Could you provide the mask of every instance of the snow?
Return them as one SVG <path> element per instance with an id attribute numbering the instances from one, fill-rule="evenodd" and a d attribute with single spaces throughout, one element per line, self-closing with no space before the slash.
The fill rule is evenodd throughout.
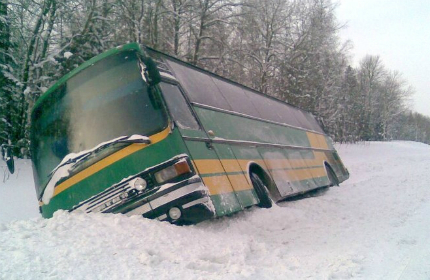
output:
<path id="1" fill-rule="evenodd" d="M 13 220 L 22 220 L 39 217 L 38 204 L 36 197 L 36 193 L 33 181 L 33 176 L 31 166 L 31 162 L 28 160 L 16 160 L 15 165 L 15 174 L 10 174 L 7 170 L 6 163 L 0 158 L 0 228 L 1 228 L 2 223 L 9 222 Z M 2 244 L 0 244 L 0 251 L 2 251 Z M 0 279 L 2 279 L 1 274 L 1 267 L 0 270 Z M 0 237 L 2 234 L 0 231 Z"/>
<path id="2" fill-rule="evenodd" d="M 29 161 L 20 160 L 16 161 L 17 173 L 0 183 L 0 279 L 246 279 L 430 279 L 430 187 L 430 146 L 412 142 L 374 143 L 336 146 L 351 175 L 350 179 L 336 187 L 306 198 L 282 203 L 269 209 L 252 208 L 229 217 L 204 222 L 197 225 L 180 227 L 136 216 L 128 217 L 123 215 L 68 213 L 60 210 L 50 219 L 41 219 L 37 211 L 37 206 Z M 4 170 L 4 163 L 0 162 L 0 171 Z"/>
<path id="3" fill-rule="evenodd" d="M 70 58 L 73 54 L 73 53 L 66 51 L 63 56 L 65 56 L 63 57 L 67 59 Z"/>
<path id="4" fill-rule="evenodd" d="M 176 77 L 173 76 L 166 72 L 160 71 L 160 74 L 161 76 L 171 80 L 177 81 Z"/>
<path id="5" fill-rule="evenodd" d="M 69 171 L 75 164 L 75 162 L 69 162 L 71 163 L 64 164 L 60 166 L 53 171 L 52 176 L 47 184 L 44 192 L 43 193 L 42 200 L 44 204 L 49 204 L 50 200 L 52 197 L 54 193 L 54 189 L 56 184 L 62 179 L 68 177 L 70 173 Z"/>
<path id="6" fill-rule="evenodd" d="M 11 73 L 7 71 L 3 71 L 5 72 L 2 72 L 5 77 L 12 81 L 16 84 L 20 83 L 19 82 L 19 80 Z"/>
<path id="7" fill-rule="evenodd" d="M 146 136 L 138 135 L 133 135 L 129 137 L 128 140 L 133 141 L 142 141 L 140 142 L 150 141 L 150 138 Z"/>
<path id="8" fill-rule="evenodd" d="M 26 87 L 24 91 L 24 95 L 29 95 L 27 94 L 31 93 L 31 88 L 30 87 Z"/>

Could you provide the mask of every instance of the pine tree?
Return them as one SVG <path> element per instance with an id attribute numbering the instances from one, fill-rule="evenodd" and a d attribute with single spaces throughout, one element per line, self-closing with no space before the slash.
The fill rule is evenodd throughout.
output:
<path id="1" fill-rule="evenodd" d="M 3 1 L 0 4 L 0 144 L 16 144 L 16 132 L 14 129 L 14 124 L 16 120 L 16 101 L 14 97 L 14 93 L 16 89 L 16 85 L 17 81 L 13 74 L 15 66 L 13 57 L 10 52 L 13 46 L 11 40 L 8 12 L 8 4 Z"/>

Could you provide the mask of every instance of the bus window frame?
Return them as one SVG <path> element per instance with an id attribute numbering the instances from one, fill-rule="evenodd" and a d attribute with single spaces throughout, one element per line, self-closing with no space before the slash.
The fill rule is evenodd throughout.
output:
<path id="1" fill-rule="evenodd" d="M 165 107 L 171 120 L 175 125 L 177 127 L 181 130 L 203 131 L 205 131 L 206 132 L 191 103 L 188 96 L 183 88 L 182 88 L 181 84 L 177 81 L 162 78 L 159 84 L 157 85 L 161 94 L 163 101 Z M 198 128 L 197 129 L 189 128 L 182 128 L 177 124 L 176 119 L 173 115 L 167 103 L 164 91 L 161 88 L 161 83 L 164 83 L 169 84 L 173 86 L 176 86 L 183 98 L 184 98 L 186 105 L 197 124 Z"/>

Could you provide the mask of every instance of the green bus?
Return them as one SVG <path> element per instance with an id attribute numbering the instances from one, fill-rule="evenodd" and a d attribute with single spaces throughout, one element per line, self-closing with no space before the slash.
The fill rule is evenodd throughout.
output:
<path id="1" fill-rule="evenodd" d="M 180 224 L 196 223 L 207 219 L 231 214 L 253 205 L 268 208 L 275 202 L 316 189 L 338 184 L 350 177 L 328 137 L 311 114 L 288 104 L 149 48 L 132 43 L 108 51 L 91 59 L 62 78 L 37 100 L 31 115 L 31 145 L 34 179 L 42 217 L 50 217 L 59 209 L 84 212 L 121 213 L 128 215 L 141 215 L 145 217 Z"/>

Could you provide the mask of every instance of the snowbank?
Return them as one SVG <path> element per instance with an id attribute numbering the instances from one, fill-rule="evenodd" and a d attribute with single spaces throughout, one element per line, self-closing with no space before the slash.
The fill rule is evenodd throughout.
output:
<path id="1" fill-rule="evenodd" d="M 15 165 L 15 174 L 10 174 L 7 170 L 6 163 L 0 158 L 0 223 L 18 219 L 26 219 L 39 216 L 38 204 L 33 179 L 33 177 L 30 160 L 16 160 Z"/>
<path id="2" fill-rule="evenodd" d="M 256 279 L 430 279 L 430 202 L 430 146 L 412 142 L 391 142 L 337 146 L 338 150 L 352 177 L 348 181 L 323 193 L 304 199 L 282 203 L 270 209 L 253 208 L 230 217 L 202 223 L 195 226 L 179 227 L 139 217 L 126 217 L 121 215 L 85 214 L 57 212 L 52 219 L 46 220 L 38 217 L 36 200 L 24 199 L 27 209 L 16 197 L 35 197 L 27 162 L 18 161 L 20 175 L 0 184 L 0 279 Z M 11 221 L 18 218 L 27 220 Z"/>

